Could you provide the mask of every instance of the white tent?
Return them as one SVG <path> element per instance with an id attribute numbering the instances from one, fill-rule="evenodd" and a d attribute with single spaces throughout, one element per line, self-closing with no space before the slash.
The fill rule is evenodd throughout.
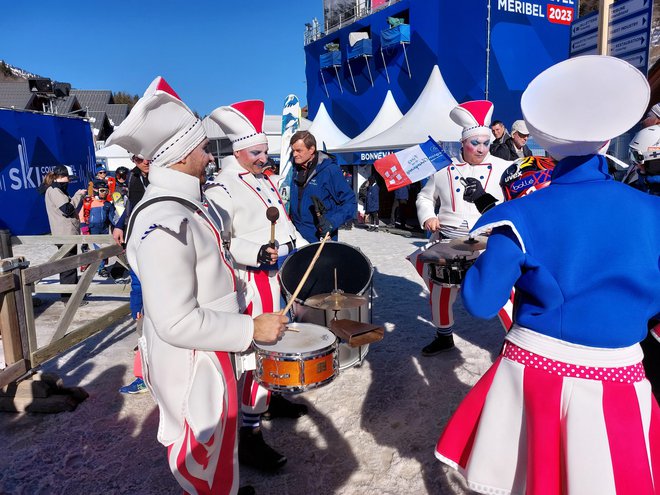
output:
<path id="1" fill-rule="evenodd" d="M 96 151 L 95 155 L 97 159 L 103 159 L 106 163 L 107 171 L 115 171 L 118 167 L 123 166 L 131 169 L 135 166 L 131 159 L 131 154 L 119 145 L 110 145 Z"/>
<path id="2" fill-rule="evenodd" d="M 359 142 L 365 141 L 379 134 L 392 126 L 401 119 L 403 115 L 395 101 L 391 91 L 388 90 L 382 106 L 372 122 L 366 129 L 353 139 L 342 145 L 342 148 L 347 148 L 357 146 Z"/>
<path id="3" fill-rule="evenodd" d="M 429 134 L 437 141 L 459 141 L 462 129 L 449 118 L 450 111 L 458 104 L 447 87 L 437 66 L 434 66 L 428 81 L 415 103 L 405 115 L 393 125 L 384 131 L 369 139 L 347 145 L 328 147 L 331 152 L 346 152 L 393 149 L 402 149 L 427 141 Z"/>
<path id="4" fill-rule="evenodd" d="M 339 147 L 350 140 L 333 122 L 323 103 L 321 103 L 317 113 L 309 129 L 316 139 L 318 150 L 324 150 L 324 144 L 326 149 L 333 149 Z"/>

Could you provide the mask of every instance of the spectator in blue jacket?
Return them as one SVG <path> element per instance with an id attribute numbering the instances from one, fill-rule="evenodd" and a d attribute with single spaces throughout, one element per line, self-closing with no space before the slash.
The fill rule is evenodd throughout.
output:
<path id="1" fill-rule="evenodd" d="M 368 215 L 371 228 L 378 229 L 379 221 L 378 215 L 379 211 L 379 196 L 380 190 L 374 175 L 371 175 L 368 180 L 368 184 L 366 192 L 365 205 L 365 213 Z"/>
<path id="2" fill-rule="evenodd" d="M 290 199 L 290 216 L 297 230 L 308 242 L 316 242 L 328 232 L 333 240 L 337 240 L 337 229 L 354 218 L 357 208 L 355 193 L 348 185 L 339 166 L 331 155 L 317 150 L 315 137 L 309 131 L 297 131 L 290 140 L 295 170 Z"/>

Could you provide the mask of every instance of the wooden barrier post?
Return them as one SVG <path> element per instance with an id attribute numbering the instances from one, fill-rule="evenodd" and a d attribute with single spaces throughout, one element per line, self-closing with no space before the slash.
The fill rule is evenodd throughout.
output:
<path id="1" fill-rule="evenodd" d="M 29 356 L 29 350 L 27 344 L 27 335 L 23 310 L 22 294 L 20 280 L 20 270 L 28 265 L 23 257 L 18 257 L 0 260 L 0 332 L 2 336 L 6 367 L 0 374 L 0 388 L 16 380 L 30 369 Z"/>
<path id="2" fill-rule="evenodd" d="M 0 371 L 0 411 L 17 412 L 21 411 L 51 413 L 74 410 L 77 405 L 89 396 L 81 387 L 64 387 L 61 379 L 56 375 L 48 373 L 35 374 L 37 366 L 102 330 L 129 313 L 129 304 L 125 303 L 70 332 L 69 327 L 81 300 L 87 292 L 95 293 L 90 288 L 90 284 L 102 259 L 121 254 L 122 250 L 109 235 L 93 236 L 99 242 L 112 244 L 97 250 L 63 258 L 64 250 L 60 250 L 46 263 L 32 267 L 21 257 L 0 260 L 0 323 L 7 366 Z M 77 285 L 53 286 L 55 291 L 72 293 L 50 343 L 39 348 L 37 343 L 32 298 L 34 284 L 42 279 L 84 265 L 91 265 Z M 8 231 L 4 230 L 0 232 L 0 252 L 4 255 L 13 253 L 12 244 L 77 243 L 81 236 L 37 236 L 11 237 Z M 100 292 L 115 295 L 128 295 L 124 288 L 104 287 Z"/>
<path id="3" fill-rule="evenodd" d="M 13 257 L 13 253 L 11 239 L 11 232 L 6 229 L 0 229 L 0 259 L 10 258 Z"/>

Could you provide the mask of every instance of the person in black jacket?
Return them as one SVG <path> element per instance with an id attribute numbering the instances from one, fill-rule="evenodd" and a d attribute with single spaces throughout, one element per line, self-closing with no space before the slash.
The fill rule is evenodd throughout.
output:
<path id="1" fill-rule="evenodd" d="M 120 245 L 124 243 L 124 231 L 126 227 L 131 210 L 142 198 L 146 189 L 149 184 L 148 175 L 150 162 L 134 154 L 131 159 L 136 166 L 131 171 L 128 178 L 128 203 L 124 213 L 117 223 L 117 225 L 113 230 L 112 235 L 116 242 Z"/>
<path id="2" fill-rule="evenodd" d="M 511 130 L 511 136 L 499 145 L 491 146 L 491 154 L 500 158 L 511 161 L 525 157 L 532 156 L 532 152 L 526 144 L 529 134 L 526 124 L 524 120 L 518 120 L 513 123 Z"/>

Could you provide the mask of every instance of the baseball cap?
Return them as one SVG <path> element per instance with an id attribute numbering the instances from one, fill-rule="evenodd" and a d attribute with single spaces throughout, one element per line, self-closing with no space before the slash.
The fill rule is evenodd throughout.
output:
<path id="1" fill-rule="evenodd" d="M 512 133 L 515 132 L 522 135 L 529 135 L 529 131 L 526 124 L 524 120 L 517 120 L 512 124 L 511 131 Z"/>

